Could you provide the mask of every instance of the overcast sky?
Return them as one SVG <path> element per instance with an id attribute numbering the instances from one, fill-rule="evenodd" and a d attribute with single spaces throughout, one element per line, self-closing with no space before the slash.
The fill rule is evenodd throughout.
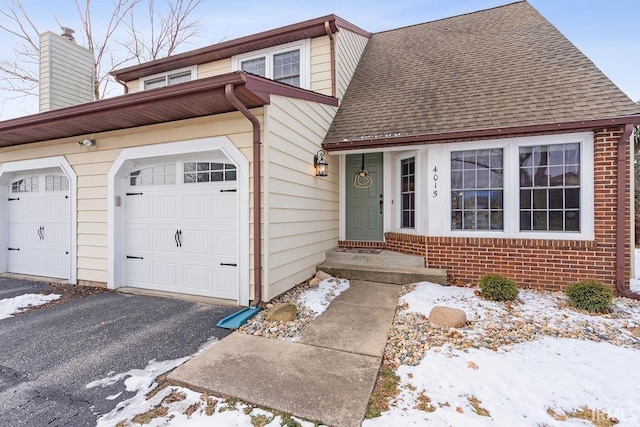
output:
<path id="1" fill-rule="evenodd" d="M 376 32 L 434 20 L 511 3 L 509 0 L 368 0 L 278 1 L 221 1 L 205 0 L 196 12 L 202 23 L 201 37 L 192 40 L 182 51 L 192 49 L 320 16 L 333 13 L 370 32 Z M 640 18 L 640 0 L 529 0 L 529 2 L 583 52 L 616 84 L 634 101 L 640 100 L 640 33 L 638 29 Z M 49 31 L 59 32 L 56 18 L 64 25 L 73 28 L 80 28 L 73 0 L 22 0 L 25 7 L 40 32 Z M 14 95 L 0 91 L 0 105 L 4 104 L 0 116 L 2 120 L 38 112 L 35 96 L 30 99 L 6 100 Z M 100 27 L 100 20 L 107 19 L 110 0 L 94 0 L 92 13 L 96 21 L 95 26 Z M 0 57 L 11 55 L 12 39 L 3 32 L 0 36 Z"/>

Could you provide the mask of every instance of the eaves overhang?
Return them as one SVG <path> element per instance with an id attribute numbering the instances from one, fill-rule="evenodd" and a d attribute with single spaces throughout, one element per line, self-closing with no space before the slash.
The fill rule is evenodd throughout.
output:
<path id="1" fill-rule="evenodd" d="M 0 122 L 0 147 L 4 147 L 85 135 L 92 135 L 102 132 L 118 130 L 219 114 L 236 111 L 225 95 L 225 86 L 229 84 L 233 85 L 241 102 L 249 108 L 257 108 L 269 104 L 271 95 L 277 95 L 337 106 L 338 99 L 242 72 L 234 72 L 228 74 L 200 79 L 156 89 L 138 92 L 27 116 Z"/>
<path id="2" fill-rule="evenodd" d="M 329 23 L 330 30 L 333 34 L 343 28 L 364 36 L 370 39 L 370 33 L 337 16 L 332 14 L 239 38 L 223 42 L 198 49 L 114 71 L 110 74 L 120 81 L 127 82 L 143 77 L 200 64 L 211 62 L 245 53 L 268 48 L 305 39 L 326 36 L 325 22 Z"/>
<path id="3" fill-rule="evenodd" d="M 492 139 L 521 136 L 586 131 L 611 126 L 623 126 L 629 124 L 640 125 L 640 115 L 632 115 L 628 116 L 557 123 L 546 123 L 530 125 L 467 130 L 447 132 L 412 134 L 405 134 L 398 132 L 391 134 L 379 135 L 345 139 L 337 141 L 325 141 L 322 145 L 323 149 L 329 152 L 336 152 L 354 150 L 365 150 L 445 143 Z"/>

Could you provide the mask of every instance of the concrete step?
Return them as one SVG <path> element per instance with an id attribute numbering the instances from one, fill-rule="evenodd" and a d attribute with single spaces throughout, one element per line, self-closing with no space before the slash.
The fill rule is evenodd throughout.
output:
<path id="1" fill-rule="evenodd" d="M 383 283 L 398 284 L 400 285 L 426 281 L 443 285 L 447 285 L 447 274 L 446 270 L 420 267 L 388 267 L 372 265 L 339 264 L 328 261 L 317 266 L 317 270 L 325 272 L 334 276 L 348 279 Z"/>
<path id="2" fill-rule="evenodd" d="M 383 250 L 377 254 L 366 253 L 348 252 L 337 250 L 332 250 L 326 253 L 326 262 L 332 264 L 367 266 L 396 267 L 410 267 L 421 268 L 425 267 L 423 257 L 415 255 L 409 255 L 387 250 Z"/>

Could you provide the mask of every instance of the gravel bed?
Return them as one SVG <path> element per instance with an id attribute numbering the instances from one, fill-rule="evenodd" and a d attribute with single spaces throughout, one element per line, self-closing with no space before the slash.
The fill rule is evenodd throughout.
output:
<path id="1" fill-rule="evenodd" d="M 424 314 L 409 311 L 409 306 L 402 299 L 398 307 L 385 349 L 385 361 L 394 365 L 418 365 L 428 349 L 437 349 L 446 344 L 460 350 L 467 350 L 471 348 L 486 348 L 496 351 L 514 344 L 535 340 L 546 336 L 608 342 L 615 345 L 640 349 L 640 340 L 632 335 L 630 331 L 640 324 L 640 301 L 623 298 L 615 298 L 611 314 L 591 315 L 568 307 L 565 294 L 561 292 L 551 292 L 527 290 L 520 290 L 519 300 L 513 303 L 499 303 L 482 300 L 473 290 L 469 289 L 464 296 L 457 299 L 456 304 L 441 304 L 455 306 L 460 302 L 467 315 L 467 326 L 460 329 L 435 327 L 431 325 Z M 403 287 L 403 295 L 416 288 L 414 284 Z"/>
<path id="2" fill-rule="evenodd" d="M 327 279 L 318 284 L 311 284 L 312 278 L 298 285 L 287 292 L 275 298 L 272 302 L 265 305 L 263 310 L 244 324 L 238 331 L 246 334 L 271 338 L 295 341 L 303 331 L 330 303 L 341 291 L 348 287 L 349 282 L 320 273 L 315 277 Z M 266 316 L 270 308 L 280 303 L 292 303 L 296 305 L 297 309 L 296 319 L 288 322 L 267 321 Z M 314 302 L 309 302 L 310 294 L 315 294 Z M 312 304 L 309 308 L 306 304 Z"/>

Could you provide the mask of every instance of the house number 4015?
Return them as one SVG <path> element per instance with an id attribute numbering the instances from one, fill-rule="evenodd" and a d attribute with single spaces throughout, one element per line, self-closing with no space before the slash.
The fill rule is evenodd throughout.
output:
<path id="1" fill-rule="evenodd" d="M 434 189 L 432 195 L 434 198 L 438 196 L 437 182 L 439 178 L 437 172 L 437 167 L 434 167 L 433 170 L 433 176 L 432 176 L 434 184 Z"/>

